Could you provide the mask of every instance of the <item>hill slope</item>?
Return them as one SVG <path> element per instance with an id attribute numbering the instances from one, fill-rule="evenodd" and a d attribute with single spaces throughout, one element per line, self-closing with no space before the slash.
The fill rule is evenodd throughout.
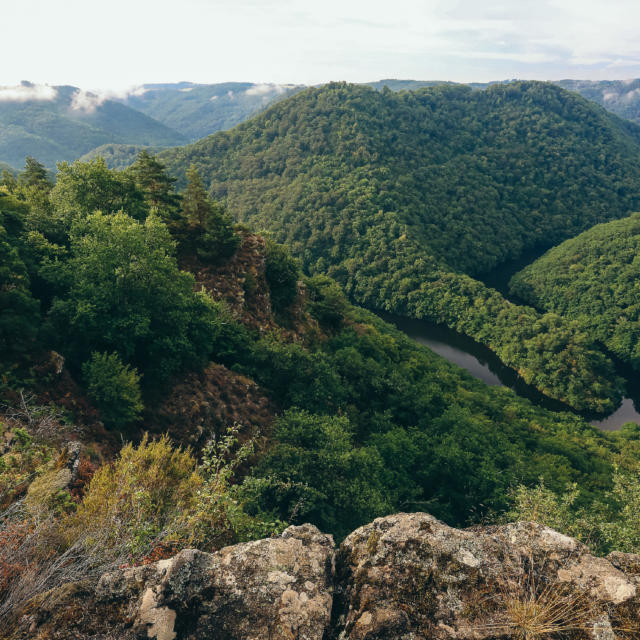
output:
<path id="1" fill-rule="evenodd" d="M 340 281 L 354 300 L 366 305 L 444 322 L 486 344 L 527 380 L 545 392 L 577 407 L 602 410 L 616 402 L 611 369 L 572 328 L 556 317 L 543 318 L 528 308 L 518 308 L 467 276 L 478 276 L 539 243 L 554 244 L 599 222 L 623 216 L 640 205 L 640 128 L 622 121 L 576 95 L 546 83 L 513 83 L 476 91 L 464 86 L 438 86 L 411 92 L 376 91 L 362 86 L 333 84 L 300 92 L 229 132 L 220 133 L 185 148 L 165 151 L 162 156 L 173 173 L 182 175 L 191 162 L 202 172 L 214 195 L 224 200 L 236 218 L 275 233 L 278 240 L 288 244 L 311 272 L 325 272 Z M 572 352 L 577 341 L 583 354 L 584 371 L 576 372 Z"/>
<path id="2" fill-rule="evenodd" d="M 123 143 L 156 146 L 169 146 L 184 143 L 186 138 L 166 126 L 139 112 L 116 101 L 104 100 L 71 86 L 48 87 L 46 94 L 37 94 L 33 85 L 22 85 L 22 90 L 10 94 L 8 89 L 0 89 L 0 160 L 16 167 L 24 166 L 25 156 L 33 156 L 48 167 L 54 167 L 57 161 L 72 161 L 98 146 L 108 143 Z"/>
<path id="3" fill-rule="evenodd" d="M 228 129 L 240 123 L 272 102 L 301 88 L 295 85 L 261 84 L 234 82 L 214 84 L 199 84 L 183 82 L 174 84 L 147 84 L 126 98 L 126 104 L 178 131 L 191 140 L 196 140 L 220 130 Z"/>
<path id="4" fill-rule="evenodd" d="M 640 213 L 628 218 L 598 225 L 556 247 L 512 278 L 511 288 L 518 295 L 531 303 L 576 320 L 621 359 L 630 364 L 636 371 L 640 370 L 640 299 L 638 295 L 640 286 Z"/>

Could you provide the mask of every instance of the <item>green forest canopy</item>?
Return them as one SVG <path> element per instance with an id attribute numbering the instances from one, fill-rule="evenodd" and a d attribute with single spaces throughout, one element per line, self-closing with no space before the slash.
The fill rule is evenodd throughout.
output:
<path id="1" fill-rule="evenodd" d="M 632 366 L 636 371 L 640 371 L 640 214 L 636 213 L 627 218 L 598 225 L 557 246 L 513 277 L 510 285 L 513 292 L 534 305 L 573 319 L 587 332 L 602 343 L 619 358 Z"/>
<path id="2" fill-rule="evenodd" d="M 574 325 L 556 316 L 546 317 L 528 308 L 518 308 L 472 279 L 539 243 L 554 244 L 601 221 L 622 217 L 640 205 L 640 127 L 626 123 L 576 95 L 544 82 L 517 82 L 475 91 L 463 86 L 440 85 L 409 92 L 376 91 L 362 86 L 335 84 L 303 91 L 230 131 L 217 134 L 186 147 L 161 153 L 172 172 L 181 177 L 192 162 L 200 171 L 214 196 L 224 201 L 231 214 L 257 228 L 267 229 L 301 258 L 308 273 L 326 273 L 338 280 L 355 302 L 368 306 L 443 322 L 486 344 L 531 384 L 578 409 L 612 410 L 622 391 L 611 364 Z M 552 350 L 540 346 L 540 334 Z"/>
<path id="3" fill-rule="evenodd" d="M 34 385 L 33 368 L 53 348 L 64 357 L 66 369 L 94 400 L 106 425 L 121 429 L 141 415 L 142 403 L 151 404 L 190 371 L 199 371 L 211 360 L 257 381 L 280 417 L 265 438 L 261 457 L 250 470 L 244 505 L 251 513 L 294 522 L 309 521 L 340 536 L 376 516 L 399 510 L 427 510 L 455 525 L 493 516 L 510 505 L 509 489 L 519 483 L 534 484 L 542 476 L 550 489 L 560 493 L 568 482 L 580 483 L 582 507 L 602 498 L 610 488 L 614 463 L 628 470 L 638 458 L 639 427 L 631 425 L 616 433 L 602 433 L 571 413 L 556 414 L 536 407 L 507 389 L 488 387 L 402 334 L 371 313 L 350 305 L 336 284 L 323 275 L 305 279 L 304 297 L 299 299 L 295 267 L 283 248 L 265 250 L 268 293 L 286 322 L 293 322 L 295 314 L 306 313 L 299 341 L 291 341 L 285 332 L 262 333 L 245 328 L 221 303 L 214 303 L 206 292 L 194 293 L 194 276 L 179 269 L 175 255 L 228 221 L 204 196 L 194 171 L 186 192 L 188 218 L 159 162 L 141 153 L 133 172 L 110 171 L 100 160 L 65 167 L 60 182 L 53 188 L 41 166 L 33 160 L 17 182 L 1 189 L 2 249 L 8 268 L 0 274 L 12 296 L 0 300 L 1 338 L 16 349 L 3 349 L 2 393 Z M 121 185 L 124 212 L 113 209 L 114 185 Z M 153 170 L 155 189 L 149 192 L 137 179 L 148 179 Z M 227 238 L 223 235 L 221 261 L 229 260 Z M 199 209 L 213 214 L 198 220 Z M 161 206 L 148 207 L 151 196 Z"/>

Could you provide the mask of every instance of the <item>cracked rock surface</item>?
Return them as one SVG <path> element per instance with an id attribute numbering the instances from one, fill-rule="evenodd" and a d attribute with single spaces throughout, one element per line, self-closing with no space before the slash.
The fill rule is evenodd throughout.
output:
<path id="1" fill-rule="evenodd" d="M 103 575 L 97 585 L 65 584 L 34 600 L 18 617 L 20 623 L 9 639 L 136 640 L 482 640 L 524 637 L 522 625 L 531 624 L 532 616 L 557 625 L 538 637 L 604 640 L 640 638 L 640 556 L 615 552 L 604 558 L 594 557 L 582 543 L 533 522 L 455 530 L 425 513 L 388 515 L 356 530 L 335 550 L 332 538 L 310 524 L 289 527 L 280 536 L 229 546 L 213 554 L 187 549 L 166 560 L 139 567 L 126 568 Z"/>

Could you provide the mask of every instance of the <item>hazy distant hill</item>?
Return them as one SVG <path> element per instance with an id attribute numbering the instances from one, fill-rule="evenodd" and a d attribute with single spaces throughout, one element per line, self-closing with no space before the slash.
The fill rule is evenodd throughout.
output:
<path id="1" fill-rule="evenodd" d="M 53 167 L 58 160 L 73 160 L 104 143 L 121 143 L 158 146 L 173 146 L 187 141 L 182 135 L 142 113 L 116 101 L 104 99 L 70 86 L 53 87 L 24 83 L 18 87 L 0 87 L 0 160 L 18 168 L 23 167 L 26 155 L 33 156 L 48 167 Z"/>
<path id="2" fill-rule="evenodd" d="M 125 169 L 133 163 L 141 150 L 145 149 L 151 153 L 157 153 L 163 149 L 163 147 L 152 147 L 144 145 L 114 144 L 105 144 L 93 149 L 80 158 L 81 161 L 89 161 L 95 158 L 100 157 L 104 158 L 108 167 L 112 169 Z"/>
<path id="3" fill-rule="evenodd" d="M 220 130 L 226 130 L 240 123 L 272 102 L 299 90 L 304 87 L 294 85 L 262 84 L 231 82 L 218 84 L 197 84 L 186 82 L 172 84 L 150 84 L 144 85 L 126 98 L 125 103 L 181 133 L 191 140 L 196 140 Z"/>
<path id="4" fill-rule="evenodd" d="M 640 123 L 640 79 L 632 80 L 600 81 L 574 80 L 563 80 L 555 83 L 568 90 L 578 92 L 584 97 L 600 104 L 610 111 L 620 116 L 631 120 Z"/>

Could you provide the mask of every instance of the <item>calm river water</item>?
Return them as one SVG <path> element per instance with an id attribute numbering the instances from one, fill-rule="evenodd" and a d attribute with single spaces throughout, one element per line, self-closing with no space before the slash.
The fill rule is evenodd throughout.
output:
<path id="1" fill-rule="evenodd" d="M 416 342 L 427 346 L 447 360 L 465 369 L 473 376 L 490 385 L 502 385 L 511 388 L 519 395 L 527 398 L 539 405 L 554 411 L 571 411 L 566 405 L 548 398 L 526 383 L 511 369 L 505 366 L 501 362 L 490 350 L 471 339 L 447 328 L 427 321 L 413 319 L 386 313 L 379 313 L 384 320 L 393 324 Z M 632 398 L 624 398 L 622 404 L 614 413 L 603 419 L 591 420 L 591 424 L 606 430 L 616 430 L 629 421 L 640 423 L 640 414 L 636 409 Z"/>

